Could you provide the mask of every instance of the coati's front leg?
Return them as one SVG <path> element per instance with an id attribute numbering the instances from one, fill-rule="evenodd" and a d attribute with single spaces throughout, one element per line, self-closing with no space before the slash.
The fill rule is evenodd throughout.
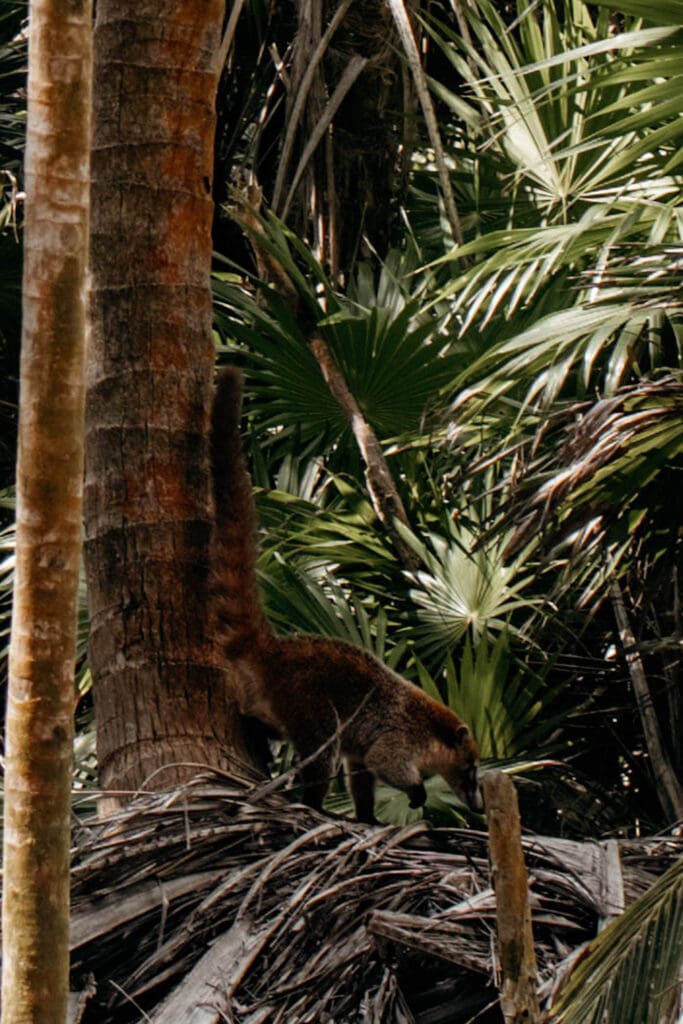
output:
<path id="1" fill-rule="evenodd" d="M 375 776 L 362 761 L 347 758 L 347 783 L 354 802 L 357 820 L 369 824 L 378 824 L 374 814 L 374 796 Z M 422 806 L 426 801 L 426 791 L 422 781 L 414 785 L 403 785 L 399 781 L 389 782 L 389 778 L 383 777 L 384 781 L 406 792 L 408 796 L 410 807 L 415 808 Z"/>
<path id="2" fill-rule="evenodd" d="M 332 760 L 323 757 L 315 760 L 299 768 L 298 773 L 302 788 L 302 802 L 313 809 L 321 811 L 332 773 Z"/>
<path id="3" fill-rule="evenodd" d="M 410 807 L 415 808 L 423 806 L 426 801 L 427 795 L 420 773 L 416 765 L 405 759 L 405 755 L 390 742 L 379 741 L 372 746 L 365 757 L 365 765 L 375 776 L 387 784 L 403 791 L 408 795 Z"/>

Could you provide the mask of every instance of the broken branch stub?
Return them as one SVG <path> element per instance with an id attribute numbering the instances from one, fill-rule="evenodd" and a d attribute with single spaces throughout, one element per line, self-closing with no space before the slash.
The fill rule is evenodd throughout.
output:
<path id="1" fill-rule="evenodd" d="M 492 883 L 496 897 L 496 913 L 498 945 L 502 971 L 500 1002 L 505 1024 L 536 1024 L 540 1019 L 537 992 L 537 969 L 533 940 L 526 868 L 521 841 L 521 825 L 516 792 L 512 781 L 502 771 L 487 773 L 483 781 L 488 830 Z"/>

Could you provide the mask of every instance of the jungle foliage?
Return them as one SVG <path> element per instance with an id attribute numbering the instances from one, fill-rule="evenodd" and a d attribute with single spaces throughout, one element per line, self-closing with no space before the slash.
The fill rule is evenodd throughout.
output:
<path id="1" fill-rule="evenodd" d="M 681 378 L 680 31 L 670 4 L 625 6 L 622 16 L 578 2 L 503 7 L 483 1 L 412 18 L 423 59 L 420 70 L 402 64 L 398 16 L 358 35 L 358 23 L 332 12 L 304 71 L 301 34 L 282 8 L 246 4 L 232 32 L 218 103 L 215 305 L 218 359 L 238 361 L 247 373 L 248 438 L 261 527 L 260 569 L 268 611 L 277 627 L 337 635 L 369 648 L 441 698 L 468 712 L 486 755 L 524 774 L 537 818 L 529 824 L 548 830 L 582 831 L 588 810 L 599 832 L 661 828 L 672 816 L 671 802 L 657 785 L 633 679 L 634 657 L 642 668 L 675 788 L 681 776 L 680 569 Z M 400 532 L 416 560 L 408 567 L 378 519 L 366 486 L 363 460 L 344 412 L 324 380 L 309 342 L 322 337 L 366 421 L 379 439 L 408 517 Z M 3 15 L 2 74 L 8 85 L 0 122 L 6 181 L 2 243 L 20 264 L 15 232 L 22 140 L 23 4 Z M 354 132 L 353 104 L 373 86 L 384 111 L 382 145 L 392 173 L 382 192 L 369 164 L 356 184 L 361 202 L 336 250 L 333 229 L 368 138 Z M 9 353 L 16 311 L 17 278 L 3 273 L 3 341 Z M 627 651 L 614 613 L 620 594 L 635 647 Z M 416 112 L 426 83 L 440 138 Z M 357 81 L 344 78 L 353 39 L 365 63 Z M 442 182 L 446 167 L 462 238 L 458 245 Z M 336 121 L 322 100 L 343 83 Z M 309 152 L 311 138 L 333 135 L 334 143 Z M 392 818 L 409 812 L 398 799 L 386 806 Z M 264 201 L 245 204 L 246 182 Z M 11 553 L 3 568 L 3 586 L 11 585 Z M 433 811 L 439 815 L 446 793 L 434 792 Z M 81 688 L 87 690 L 87 664 L 82 656 Z M 278 266 L 288 287 L 272 278 Z"/>
<path id="2" fill-rule="evenodd" d="M 397 205 L 386 204 L 389 231 L 358 230 L 352 263 L 340 269 L 325 236 L 307 216 L 321 172 L 307 165 L 313 183 L 295 189 L 291 216 L 270 205 L 272 176 L 287 178 L 271 139 L 288 100 L 278 89 L 267 40 L 283 28 L 261 11 L 261 47 L 251 87 L 264 75 L 260 103 L 248 119 L 236 98 L 223 112 L 234 129 L 221 157 L 235 180 L 258 180 L 266 202 L 245 214 L 244 189 L 234 188 L 223 213 L 225 233 L 240 225 L 253 247 L 235 264 L 216 263 L 215 296 L 220 358 L 239 362 L 248 374 L 248 436 L 262 528 L 261 572 L 269 613 L 280 628 L 333 633 L 380 652 L 405 674 L 468 713 L 487 755 L 524 774 L 534 802 L 533 827 L 574 831 L 587 822 L 602 832 L 659 827 L 677 816 L 681 792 L 680 559 L 681 393 L 680 31 L 670 5 L 626 5 L 622 16 L 579 2 L 502 5 L 482 1 L 414 17 L 462 236 L 457 245 L 434 140 L 419 118 L 410 177 Z M 400 532 L 418 558 L 418 568 L 406 566 L 375 515 L 353 431 L 322 377 L 310 341 L 322 337 L 368 424 L 379 438 L 408 516 Z M 653 701 L 674 803 L 660 783 L 638 708 L 644 698 Z M 330 93 L 338 40 L 333 34 L 319 63 Z M 335 149 L 325 173 L 343 179 L 345 154 Z M 387 108 L 395 137 L 410 86 L 403 78 L 403 107 Z M 638 696 L 633 661 L 641 666 L 650 697 Z M 617 626 L 615 601 L 625 608 L 629 629 Z M 404 181 L 397 161 L 392 203 Z"/>
<path id="3" fill-rule="evenodd" d="M 218 94 L 214 294 L 217 358 L 241 364 L 247 377 L 246 434 L 260 519 L 260 574 L 269 615 L 276 627 L 341 637 L 365 647 L 463 713 L 474 726 L 486 760 L 518 773 L 524 821 L 532 830 L 569 835 L 634 835 L 668 829 L 679 814 L 683 773 L 681 668 L 682 258 L 681 178 L 683 6 L 670 0 L 621 0 L 619 13 L 578 0 L 446 3 L 408 12 L 402 2 L 313 5 L 318 21 L 306 36 L 291 6 L 236 3 L 225 33 L 226 70 Z M 23 3 L 12 3 L 0 16 L 0 163 L 5 177 L 0 225 L 0 337 L 3 488 L 11 479 L 18 342 L 25 44 Z M 601 969 L 613 976 L 636 961 L 675 978 L 675 942 L 667 945 L 668 927 L 680 917 L 680 871 L 676 869 L 597 948 L 584 973 L 586 998 L 569 989 L 564 1020 L 589 1020 L 599 999 L 631 997 L 625 985 L 600 988 Z M 378 517 L 355 435 L 321 373 L 311 339 L 323 341 L 368 426 L 378 439 L 406 513 L 400 551 Z M 85 613 L 80 647 L 82 782 L 92 772 Z M 426 815 L 451 824 L 463 813 L 439 782 L 431 782 Z M 3 533 L 0 583 L 5 624 L 12 579 L 12 528 Z M 403 823 L 412 815 L 404 799 L 386 791 L 379 814 Z M 335 810 L 349 809 L 341 781 L 329 800 Z M 646 950 L 637 941 L 643 921 L 655 939 Z M 275 767 L 290 763 L 284 748 Z"/>

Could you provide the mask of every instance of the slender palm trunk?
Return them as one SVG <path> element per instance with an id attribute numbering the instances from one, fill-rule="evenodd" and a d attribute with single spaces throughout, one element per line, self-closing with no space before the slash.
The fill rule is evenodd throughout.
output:
<path id="1" fill-rule="evenodd" d="M 208 442 L 213 361 L 210 281 L 212 200 L 211 186 L 217 65 L 224 0 L 189 4 L 165 0 L 98 0 L 95 39 L 92 223 L 92 338 L 87 389 L 86 552 L 91 621 L 90 655 L 93 672 L 101 782 L 106 789 L 134 790 L 147 782 L 158 789 L 196 772 L 198 763 L 227 768 L 240 741 L 233 708 L 216 663 L 207 624 L 208 565 L 211 518 Z"/>
<path id="2" fill-rule="evenodd" d="M 2 1024 L 48 1024 L 65 1021 L 68 989 L 69 847 L 77 588 L 81 540 L 85 308 L 85 273 L 87 261 L 91 74 L 91 7 L 89 1 L 31 0 L 30 12 L 28 130 L 26 154 L 26 203 L 20 415 L 17 478 L 17 543 L 6 735 L 4 849 Z"/>

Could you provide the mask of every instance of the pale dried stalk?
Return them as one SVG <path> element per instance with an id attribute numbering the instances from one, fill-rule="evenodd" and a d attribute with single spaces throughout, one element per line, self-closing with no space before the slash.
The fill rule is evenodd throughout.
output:
<path id="1" fill-rule="evenodd" d="M 618 580 L 614 579 L 610 586 L 610 595 L 620 639 L 633 686 L 634 692 L 653 771 L 657 784 L 660 800 L 665 811 L 675 820 L 683 820 L 683 788 L 676 775 L 661 737 L 661 733 L 652 697 L 644 668 L 630 623 L 622 591 Z"/>

